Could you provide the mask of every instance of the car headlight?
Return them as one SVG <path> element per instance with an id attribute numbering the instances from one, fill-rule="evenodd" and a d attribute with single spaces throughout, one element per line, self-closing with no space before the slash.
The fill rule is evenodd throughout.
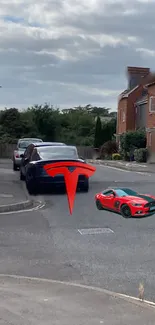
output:
<path id="1" fill-rule="evenodd" d="M 132 202 L 132 206 L 141 207 L 142 205 L 143 204 L 133 203 Z"/>

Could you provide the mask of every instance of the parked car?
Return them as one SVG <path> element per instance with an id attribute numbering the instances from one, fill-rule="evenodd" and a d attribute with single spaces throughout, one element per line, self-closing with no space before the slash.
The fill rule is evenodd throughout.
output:
<path id="1" fill-rule="evenodd" d="M 39 147 L 43 147 L 60 146 L 66 146 L 66 144 L 58 142 L 40 142 L 42 143 L 37 142 L 33 142 L 29 144 L 24 152 L 20 156 L 21 160 L 20 171 L 20 180 L 25 180 L 26 170 L 27 165 L 30 160 L 30 156 L 31 157 L 33 152 L 35 148 Z"/>
<path id="2" fill-rule="evenodd" d="M 15 151 L 14 149 L 13 156 L 13 170 L 16 171 L 17 171 L 20 166 L 21 160 L 21 154 L 23 154 L 28 145 L 33 142 L 38 143 L 43 142 L 43 140 L 42 139 L 34 138 L 22 138 L 20 139 L 19 139 L 17 143 L 17 147 Z"/>
<path id="3" fill-rule="evenodd" d="M 44 146 L 39 144 L 36 146 L 32 145 L 28 147 L 23 156 L 21 164 L 20 173 L 20 179 L 26 181 L 26 184 L 29 194 L 37 194 L 41 188 L 45 188 L 49 186 L 60 187 L 65 186 L 65 180 L 63 175 L 58 175 L 54 177 L 50 177 L 46 172 L 43 167 L 48 163 L 52 163 L 60 161 L 64 161 L 69 160 L 74 161 L 81 162 L 85 163 L 85 161 L 79 158 L 76 146 L 69 146 L 65 145 L 61 146 Z M 84 175 L 79 175 L 78 183 L 77 187 L 84 192 L 88 192 L 89 188 L 89 179 Z"/>

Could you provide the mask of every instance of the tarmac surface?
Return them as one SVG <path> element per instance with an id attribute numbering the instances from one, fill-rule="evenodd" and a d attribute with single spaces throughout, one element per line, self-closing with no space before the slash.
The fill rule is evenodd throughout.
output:
<path id="1" fill-rule="evenodd" d="M 154 325 L 155 313 L 155 308 L 145 306 L 141 303 L 134 303 L 129 299 L 123 299 L 114 295 L 97 290 L 80 286 L 70 285 L 64 283 L 45 281 L 30 279 L 0 277 L 0 324 L 5 324 L 28 325 L 28 324 L 39 325 L 45 324 L 46 325 L 86 325 L 88 324 L 92 325 L 99 324 L 110 325 L 108 324 L 119 325 L 129 324 L 138 325 Z"/>
<path id="2" fill-rule="evenodd" d="M 19 180 L 19 176 L 17 179 L 17 175 L 11 168 L 11 161 L 5 160 L 0 160 L 0 213 L 13 211 L 17 211 L 19 210 L 32 208 L 36 206 L 37 206 L 37 202 L 28 195 L 27 191 L 23 185 L 23 183 Z"/>
<path id="3" fill-rule="evenodd" d="M 77 193 L 74 208 L 73 215 L 69 214 L 67 199 L 65 194 L 42 193 L 41 198 L 45 205 L 36 211 L 25 211 L 18 213 L 0 215 L 0 273 L 21 276 L 43 278 L 83 285 L 99 287 L 111 291 L 137 297 L 139 293 L 139 286 L 142 281 L 144 288 L 144 299 L 155 301 L 155 279 L 154 274 L 155 266 L 155 216 L 127 220 L 114 213 L 97 210 L 94 201 L 94 195 L 99 191 L 108 187 L 119 186 L 130 187 L 142 193 L 151 193 L 155 195 L 155 175 L 151 174 L 117 170 L 107 166 L 100 166 L 96 165 L 97 171 L 90 181 L 90 191 L 86 193 Z M 81 290 L 81 308 L 88 309 L 88 317 L 92 306 L 92 313 L 94 306 L 102 306 L 103 316 L 96 307 L 99 318 L 94 319 L 94 324 L 98 323 L 121 324 L 120 315 L 127 315 L 122 324 L 134 323 L 134 314 L 136 324 L 153 324 L 154 311 L 143 310 L 144 303 L 137 307 L 110 298 L 102 291 L 103 296 L 97 299 L 92 297 L 91 303 L 87 307 L 87 291 L 83 294 Z M 72 310 L 79 308 L 79 318 L 77 318 L 77 324 L 92 324 L 86 319 L 80 320 L 81 314 L 85 312 L 80 309 L 79 304 L 76 300 L 77 294 L 72 295 L 64 290 L 64 296 L 57 296 L 56 289 L 52 289 L 59 310 L 63 310 L 64 314 L 59 315 L 60 322 L 53 318 L 53 324 L 69 324 L 68 312 L 72 316 Z M 4 183 L 10 181 L 10 190 L 7 194 L 15 193 L 14 185 L 19 186 L 19 196 L 23 196 L 19 180 L 19 172 L 13 172 L 11 162 L 7 161 L 4 163 L 0 162 L 0 170 Z M 26 324 L 35 324 L 35 317 L 25 312 Z M 25 291 L 27 287 L 22 284 L 28 300 L 33 304 L 33 297 L 38 295 L 35 291 L 32 295 L 32 300 L 29 298 L 31 294 Z M 14 315 L 24 324 L 20 317 L 16 302 L 14 306 Z M 45 310 L 44 314 L 45 324 L 52 324 L 45 316 L 49 311 Z M 44 296 L 39 286 L 34 286 L 40 296 Z M 0 185 L 0 193 L 3 194 L 4 187 Z M 15 317 L 11 324 L 17 324 Z M 6 286 L 10 286 L 9 282 L 5 279 Z M 71 310 L 67 309 L 67 300 L 69 305 Z M 72 318 L 72 323 L 76 325 L 76 322 Z M 35 311 L 40 309 L 35 306 Z M 23 307 L 27 305 L 24 301 Z"/>

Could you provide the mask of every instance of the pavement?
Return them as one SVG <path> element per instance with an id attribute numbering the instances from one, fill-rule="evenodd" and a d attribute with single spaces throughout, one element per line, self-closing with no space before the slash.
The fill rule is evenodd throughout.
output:
<path id="1" fill-rule="evenodd" d="M 13 275 L 40 278 L 71 283 L 79 285 L 80 294 L 75 291 L 66 291 L 63 286 L 50 287 L 45 285 L 41 292 L 39 284 L 35 285 L 33 293 L 28 293 L 29 287 L 22 283 L 27 301 L 18 294 L 9 292 L 10 299 L 8 304 L 1 304 L 4 310 L 8 310 L 9 315 L 15 314 L 12 324 L 24 323 L 20 316 L 22 311 L 27 324 L 34 324 L 37 318 L 33 312 L 40 314 L 40 309 L 45 319 L 44 324 L 52 324 L 45 315 L 49 313 L 54 324 L 69 324 L 71 317 L 74 324 L 91 324 L 91 316 L 94 321 L 93 324 L 122 324 L 127 324 L 136 322 L 142 324 L 154 324 L 154 310 L 147 310 L 145 302 L 139 302 L 140 305 L 130 304 L 125 300 L 120 300 L 117 294 L 108 295 L 106 290 L 133 297 L 138 297 L 140 284 L 143 283 L 144 293 L 144 299 L 155 302 L 155 280 L 154 276 L 155 242 L 154 232 L 155 226 L 155 215 L 146 218 L 126 219 L 114 213 L 97 210 L 94 201 L 94 197 L 96 193 L 108 187 L 119 186 L 130 187 L 142 193 L 151 193 L 155 195 L 155 174 L 142 173 L 96 164 L 96 172 L 90 180 L 90 191 L 86 193 L 77 193 L 73 214 L 69 214 L 67 198 L 65 194 L 60 194 L 43 193 L 42 198 L 46 205 L 41 209 L 19 213 L 0 215 L 0 273 L 6 275 Z M 3 181 L 7 182 L 7 178 L 12 179 L 12 184 L 19 183 L 19 172 L 12 174 L 11 165 L 8 160 L 4 166 L 0 162 L 0 167 L 9 171 L 4 174 Z M 81 285 L 97 287 L 104 290 L 97 296 L 94 292 L 87 294 L 88 287 L 82 289 Z M 53 307 L 42 309 L 41 296 L 45 296 L 45 303 L 49 299 Z M 24 302 L 20 312 L 14 299 L 14 295 Z M 27 302 L 32 303 L 32 309 L 25 307 Z M 32 300 L 36 298 L 39 303 L 39 308 Z M 82 320 L 81 316 L 90 317 L 89 322 L 87 318 Z M 10 283 L 5 280 L 5 284 L 9 287 Z M 51 299 L 48 298 L 52 290 Z M 53 309 L 57 311 L 55 315 Z M 14 311 L 12 305 L 14 302 Z M 131 298 L 132 302 L 136 301 Z"/>
<path id="2" fill-rule="evenodd" d="M 41 325 L 43 324 L 48 325 L 68 325 L 75 324 L 73 325 L 102 324 L 107 325 L 111 324 L 116 325 L 122 325 L 126 324 L 141 325 L 145 324 L 150 325 L 154 325 L 155 313 L 155 309 L 142 303 L 133 302 L 131 299 L 124 299 L 112 293 L 108 293 L 103 290 L 99 290 L 94 288 L 89 288 L 85 286 L 78 286 L 70 284 L 43 280 L 39 279 L 34 279 L 0 276 L 0 324 L 28 325 L 26 324 Z"/>
<path id="3" fill-rule="evenodd" d="M 34 208 L 40 203 L 36 202 L 35 198 L 29 196 L 27 192 L 23 183 L 17 177 L 17 173 L 12 170 L 12 165 L 11 160 L 2 159 L 1 161 L 0 159 L 0 213 L 15 211 L 19 211 Z"/>
<path id="4" fill-rule="evenodd" d="M 131 162 L 121 161 L 103 160 L 98 160 L 90 159 L 89 158 L 88 163 L 96 164 L 97 165 L 101 165 L 113 167 L 120 169 L 128 170 L 132 171 L 148 173 L 155 173 L 155 164 L 151 163 L 141 163 Z"/>

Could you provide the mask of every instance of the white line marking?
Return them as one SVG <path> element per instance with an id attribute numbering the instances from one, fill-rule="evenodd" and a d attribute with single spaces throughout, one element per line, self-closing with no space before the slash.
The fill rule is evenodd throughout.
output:
<path id="1" fill-rule="evenodd" d="M 151 174 L 149 174 L 146 172 L 136 172 L 139 174 L 147 176 L 151 176 Z"/>
<path id="2" fill-rule="evenodd" d="M 3 198 L 13 198 L 13 195 L 9 194 L 0 194 L 0 197 Z"/>
<path id="3" fill-rule="evenodd" d="M 141 301 L 139 298 L 127 295 L 119 293 L 121 294 L 118 294 L 122 297 L 131 299 L 137 301 Z M 147 300 L 143 300 L 143 302 L 154 307 L 155 307 L 155 302 L 149 301 Z"/>
<path id="4" fill-rule="evenodd" d="M 102 167 L 111 169 L 118 170 L 122 172 L 127 172 L 127 173 L 132 171 L 125 170 L 120 168 L 110 166 L 102 165 L 103 164 L 99 165 L 102 166 Z"/>
<path id="5" fill-rule="evenodd" d="M 109 228 L 86 228 L 84 229 L 78 229 L 78 232 L 82 235 L 92 235 L 101 234 L 114 233 L 114 231 Z"/>
<path id="6" fill-rule="evenodd" d="M 131 172 L 132 173 L 136 173 L 147 176 L 151 176 L 151 174 L 149 174 L 146 172 L 138 172 L 134 170 L 127 170 L 119 168 L 116 167 L 103 165 L 102 164 L 99 166 L 103 166 L 102 167 L 116 170 L 123 172 L 127 172 L 127 173 Z"/>
<path id="7" fill-rule="evenodd" d="M 140 303 L 141 306 L 150 307 L 155 307 L 155 302 L 146 300 L 143 300 L 143 301 L 136 297 L 115 292 L 105 289 L 93 286 L 90 286 L 82 284 L 71 282 L 62 281 L 49 279 L 44 278 L 30 277 L 16 275 L 4 274 L 0 274 L 0 278 L 8 278 L 18 280 L 24 280 L 40 282 L 44 283 L 55 284 L 60 284 L 68 286 L 77 287 L 83 289 L 85 289 L 103 293 L 112 296 L 124 299 L 126 300 L 130 299 L 132 302 L 132 303 L 136 302 Z"/>
<path id="8" fill-rule="evenodd" d="M 43 208 L 45 205 L 45 203 L 40 203 L 39 205 L 35 207 L 30 209 L 26 209 L 14 211 L 2 212 L 1 211 L 0 215 L 6 214 L 4 215 L 14 214 L 26 212 L 36 211 Z"/>

